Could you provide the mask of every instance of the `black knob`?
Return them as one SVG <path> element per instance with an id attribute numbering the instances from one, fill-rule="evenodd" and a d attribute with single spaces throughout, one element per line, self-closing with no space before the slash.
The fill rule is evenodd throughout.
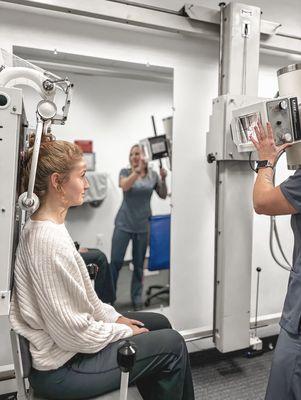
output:
<path id="1" fill-rule="evenodd" d="M 0 97 L 0 107 L 3 107 L 7 105 L 9 100 L 8 99 L 5 94 L 2 94 L 1 92 Z"/>
<path id="2" fill-rule="evenodd" d="M 120 347 L 119 347 L 117 355 L 117 360 L 119 367 L 120 368 L 122 372 L 130 372 L 134 365 L 136 357 L 136 347 L 134 343 L 129 341 L 127 341 Z"/>
<path id="3" fill-rule="evenodd" d="M 261 272 L 261 267 L 257 267 L 256 270 L 257 272 Z"/>
<path id="4" fill-rule="evenodd" d="M 278 120 L 277 119 L 276 123 L 278 126 L 282 124 L 282 121 Z"/>
<path id="5" fill-rule="evenodd" d="M 212 163 L 217 160 L 216 159 L 216 158 L 213 153 L 211 153 L 207 155 L 207 161 L 208 163 Z"/>
<path id="6" fill-rule="evenodd" d="M 95 280 L 98 270 L 98 265 L 96 264 L 91 263 L 87 265 L 87 269 L 90 277 L 90 279 Z"/>

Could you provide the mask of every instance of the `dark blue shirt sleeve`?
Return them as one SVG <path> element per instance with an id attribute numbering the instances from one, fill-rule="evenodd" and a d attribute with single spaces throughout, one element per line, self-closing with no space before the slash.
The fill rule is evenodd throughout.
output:
<path id="1" fill-rule="evenodd" d="M 300 213 L 301 213 L 301 168 L 299 168 L 295 173 L 295 174 L 291 176 L 283 182 L 280 184 L 280 188 L 283 194 L 292 206 Z"/>
<path id="2" fill-rule="evenodd" d="M 130 174 L 130 170 L 128 168 L 125 168 L 121 169 L 121 170 L 119 174 L 119 179 L 122 177 L 128 177 Z"/>

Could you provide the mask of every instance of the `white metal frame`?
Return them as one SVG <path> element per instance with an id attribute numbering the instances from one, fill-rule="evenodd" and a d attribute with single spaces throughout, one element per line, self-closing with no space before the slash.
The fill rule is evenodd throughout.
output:
<path id="1" fill-rule="evenodd" d="M 10 100 L 6 109 L 2 108 L 0 111 L 1 116 L 0 129 L 0 150 L 1 154 L 0 161 L 0 181 L 6 185 L 0 192 L 0 252 L 1 256 L 0 271 L 0 315 L 8 315 L 10 300 L 11 274 L 11 268 L 14 258 L 14 251 L 13 247 L 14 243 L 15 227 L 16 218 L 18 218 L 16 207 L 17 200 L 16 196 L 17 180 L 18 172 L 17 172 L 19 157 L 19 147 L 20 137 L 15 133 L 20 132 L 22 117 L 22 90 L 13 88 L 4 88 L 0 87 L 0 92 L 9 96 Z"/>
<path id="2" fill-rule="evenodd" d="M 75 16 L 115 22 L 173 33 L 179 34 L 190 35 L 196 37 L 205 37 L 218 40 L 219 36 L 219 26 L 220 22 L 219 11 L 183 2 L 183 7 L 177 15 L 174 9 L 170 9 L 162 6 L 148 6 L 144 4 L 140 6 L 130 2 L 120 2 L 104 0 L 77 2 L 73 0 L 1 0 L 0 5 L 7 3 L 63 13 L 70 16 Z M 260 29 L 261 38 L 260 39 L 260 48 L 296 54 L 301 54 L 300 41 L 300 37 L 281 33 L 281 24 L 273 21 L 261 20 Z"/>
<path id="3" fill-rule="evenodd" d="M 220 96 L 213 101 L 213 113 L 210 119 L 210 130 L 207 136 L 207 154 L 211 151 L 211 157 L 216 160 L 215 239 L 214 312 L 213 339 L 217 348 L 223 352 L 232 351 L 248 347 L 254 343 L 261 343 L 250 335 L 251 277 L 252 255 L 253 211 L 252 202 L 253 172 L 249 165 L 248 154 L 238 152 L 231 137 L 230 124 L 232 117 L 232 110 L 245 104 L 256 101 L 259 63 L 260 21 L 260 8 L 238 3 L 232 3 L 221 9 L 220 75 L 219 82 Z"/>

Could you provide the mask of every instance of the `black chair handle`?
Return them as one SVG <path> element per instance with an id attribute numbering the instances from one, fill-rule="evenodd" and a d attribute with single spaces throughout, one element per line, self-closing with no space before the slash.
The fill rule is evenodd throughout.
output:
<path id="1" fill-rule="evenodd" d="M 121 347 L 119 347 L 117 354 L 117 360 L 119 367 L 120 368 L 122 372 L 130 372 L 132 369 L 134 365 L 136 358 L 136 347 L 134 343 L 130 341 L 127 340 Z"/>

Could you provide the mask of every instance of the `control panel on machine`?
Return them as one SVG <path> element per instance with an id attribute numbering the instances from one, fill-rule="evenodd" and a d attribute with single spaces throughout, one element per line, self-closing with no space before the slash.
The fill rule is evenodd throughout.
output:
<path id="1" fill-rule="evenodd" d="M 233 119 L 231 123 L 231 128 L 234 142 L 237 146 L 239 152 L 254 151 L 254 146 L 250 140 L 250 136 L 255 136 L 255 127 L 259 122 L 265 126 L 268 120 L 271 124 L 273 129 L 276 146 L 286 143 L 293 143 L 301 140 L 300 118 L 299 114 L 297 97 L 282 97 L 270 100 L 267 100 L 238 109 L 233 111 Z"/>

